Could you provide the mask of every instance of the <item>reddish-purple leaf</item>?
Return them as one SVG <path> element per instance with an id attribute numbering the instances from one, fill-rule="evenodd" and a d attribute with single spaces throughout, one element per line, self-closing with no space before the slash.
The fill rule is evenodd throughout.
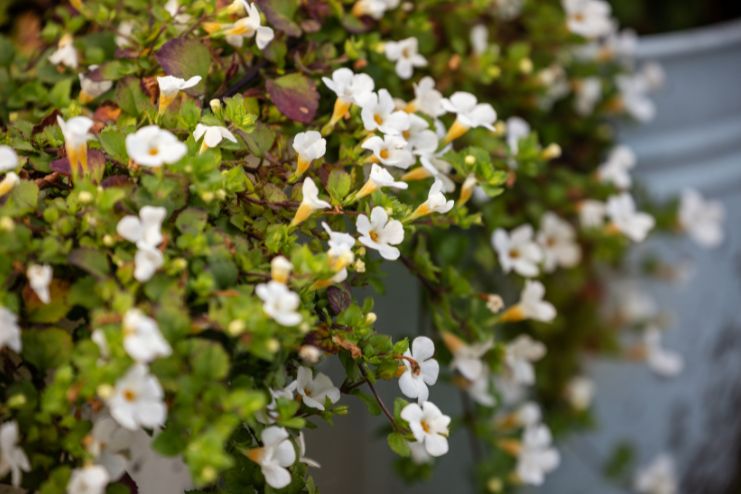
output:
<path id="1" fill-rule="evenodd" d="M 310 123 L 314 118 L 318 107 L 319 99 L 319 95 L 313 82 L 301 74 L 294 73 L 272 80 L 267 80 L 267 90 L 273 102 L 283 114 L 293 120 L 304 123 Z"/>

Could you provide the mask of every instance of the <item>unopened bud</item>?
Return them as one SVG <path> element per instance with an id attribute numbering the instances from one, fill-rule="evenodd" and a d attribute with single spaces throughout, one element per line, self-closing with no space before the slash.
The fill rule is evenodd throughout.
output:
<path id="1" fill-rule="evenodd" d="M 464 159 L 465 164 L 470 165 L 471 165 L 475 164 L 476 160 L 476 158 L 472 155 L 466 155 Z"/>
<path id="2" fill-rule="evenodd" d="M 491 312 L 495 314 L 499 312 L 504 307 L 504 303 L 500 295 L 493 294 L 489 294 L 486 301 L 487 307 Z"/>
<path id="3" fill-rule="evenodd" d="M 208 191 L 201 193 L 201 198 L 204 202 L 209 203 L 213 200 L 215 196 L 213 192 L 209 191 Z"/>
<path id="4" fill-rule="evenodd" d="M 112 396 L 114 391 L 114 387 L 108 384 L 102 384 L 98 386 L 97 391 L 98 396 L 104 400 L 105 400 Z"/>
<path id="5" fill-rule="evenodd" d="M 90 192 L 86 191 L 81 191 L 78 196 L 78 199 L 80 203 L 85 204 L 91 203 L 94 197 Z"/>
<path id="6" fill-rule="evenodd" d="M 266 343 L 266 349 L 271 353 L 275 353 L 280 350 L 280 342 L 276 339 L 274 338 L 270 338 Z"/>
<path id="7" fill-rule="evenodd" d="M 531 59 L 529 58 L 523 58 L 519 63 L 519 67 L 518 67 L 521 73 L 526 74 L 530 74 L 533 70 L 533 63 Z"/>
<path id="8" fill-rule="evenodd" d="M 222 106 L 222 104 L 220 100 L 216 98 L 210 100 L 209 105 L 213 113 L 217 113 L 221 110 Z"/>
<path id="9" fill-rule="evenodd" d="M 377 315 L 373 312 L 369 312 L 366 316 L 365 320 L 367 324 L 374 324 L 377 320 Z"/>
<path id="10" fill-rule="evenodd" d="M 232 336 L 236 336 L 244 332 L 246 328 L 244 321 L 236 319 L 230 322 L 227 328 L 227 332 Z"/>
<path id="11" fill-rule="evenodd" d="M 543 150 L 542 155 L 544 159 L 549 160 L 555 159 L 561 157 L 562 150 L 559 145 L 555 143 L 551 143 Z"/>
<path id="12" fill-rule="evenodd" d="M 105 234 L 107 235 L 104 235 L 102 240 L 104 245 L 108 247 L 110 247 L 114 245 L 115 241 L 114 237 L 109 234 Z"/>
<path id="13" fill-rule="evenodd" d="M 13 231 L 15 226 L 13 219 L 7 216 L 3 216 L 0 220 L 0 230 L 4 231 L 9 232 Z"/>
<path id="14" fill-rule="evenodd" d="M 322 356 L 321 350 L 315 346 L 311 345 L 302 345 L 299 350 L 299 356 L 305 363 L 310 364 L 316 364 Z"/>
<path id="15" fill-rule="evenodd" d="M 359 259 L 357 259 L 354 264 L 354 270 L 359 273 L 364 273 L 366 269 L 366 266 L 363 260 Z"/>

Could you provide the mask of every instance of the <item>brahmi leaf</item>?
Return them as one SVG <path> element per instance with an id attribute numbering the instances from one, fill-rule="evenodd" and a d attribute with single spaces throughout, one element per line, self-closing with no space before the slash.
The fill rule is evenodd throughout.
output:
<path id="1" fill-rule="evenodd" d="M 304 76 L 298 73 L 294 73 L 272 80 L 267 80 L 267 90 L 271 98 L 280 111 L 289 118 L 296 121 L 304 123 L 310 123 L 314 118 L 318 107 L 319 95 L 313 82 L 308 79 Z"/>
<path id="2" fill-rule="evenodd" d="M 173 39 L 164 44 L 156 53 L 155 57 L 167 74 L 186 79 L 197 75 L 202 77 L 201 82 L 191 90 L 196 93 L 202 93 L 205 86 L 204 82 L 208 74 L 209 68 L 212 62 L 212 58 L 210 53 L 206 46 L 197 39 L 180 37 Z"/>
<path id="3" fill-rule="evenodd" d="M 289 36 L 297 37 L 302 34 L 300 27 L 294 22 L 293 18 L 299 6 L 299 0 L 255 0 L 261 11 L 264 12 L 269 24 L 278 30 L 283 32 Z"/>

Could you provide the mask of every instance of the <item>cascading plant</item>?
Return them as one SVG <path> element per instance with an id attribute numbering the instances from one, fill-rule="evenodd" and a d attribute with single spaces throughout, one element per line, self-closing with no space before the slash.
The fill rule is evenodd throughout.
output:
<path id="1" fill-rule="evenodd" d="M 560 462 L 545 421 L 561 429 L 584 420 L 594 385 L 578 372 L 582 352 L 615 347 L 611 328 L 625 321 L 606 321 L 600 309 L 600 265 L 618 266 L 630 241 L 642 241 L 657 221 L 637 209 L 628 191 L 634 158 L 628 149 L 616 148 L 606 120 L 626 112 L 642 120 L 654 111 L 645 93 L 659 77 L 652 65 L 635 72 L 629 60 L 631 38 L 617 33 L 608 8 L 601 0 L 527 1 L 341 0 L 175 1 L 155 5 L 139 0 L 77 0 L 40 12 L 13 2 L 0 43 L 0 352 L 0 474 L 16 487 L 46 493 L 126 492 L 134 483 L 127 469 L 137 461 L 132 444 L 143 442 L 162 455 L 182 457 L 197 488 L 204 492 L 316 492 L 302 430 L 348 412 L 343 395 L 359 398 L 388 421 L 388 441 L 406 478 L 424 478 L 435 458 L 447 453 L 452 419 L 432 401 L 435 383 L 442 377 L 461 387 L 467 408 L 463 423 L 479 440 L 476 489 L 497 492 L 525 483 L 538 484 Z M 429 313 L 429 335 L 397 340 L 374 330 L 373 298 L 359 299 L 354 288 L 383 286 L 384 263 L 400 262 L 420 281 Z M 688 192 L 677 215 L 674 203 L 656 210 L 659 226 L 688 231 L 711 246 L 722 240 L 722 211 Z M 658 330 L 651 324 L 642 355 L 670 372 L 682 364 L 658 343 Z M 386 405 L 375 389 L 376 380 L 397 380 L 403 397 Z M 336 383 L 316 367 L 325 359 L 338 359 L 345 373 Z"/>

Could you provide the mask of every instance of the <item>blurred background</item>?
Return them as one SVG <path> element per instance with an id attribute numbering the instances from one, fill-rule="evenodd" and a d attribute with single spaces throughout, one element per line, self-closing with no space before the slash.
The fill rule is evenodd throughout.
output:
<path id="1" fill-rule="evenodd" d="M 663 451 L 674 455 L 682 493 L 702 494 L 741 493 L 741 358 L 741 237 L 735 226 L 741 222 L 741 2 L 676 0 L 612 0 L 612 6 L 622 25 L 640 33 L 639 59 L 660 62 L 666 73 L 666 84 L 654 97 L 658 117 L 649 124 L 622 126 L 620 139 L 634 149 L 638 157 L 637 177 L 659 198 L 675 194 L 692 185 L 706 197 L 721 200 L 726 209 L 726 241 L 717 249 L 704 251 L 687 240 L 653 241 L 641 246 L 638 255 L 653 251 L 670 260 L 685 280 L 670 284 L 626 280 L 641 300 L 664 311 L 672 330 L 667 332 L 666 345 L 683 354 L 685 366 L 681 376 L 667 381 L 641 365 L 598 358 L 587 365 L 598 386 L 594 406 L 597 427 L 559 443 L 563 462 L 541 488 L 526 490 L 533 493 L 612 494 L 631 492 L 632 475 L 636 466 L 645 465 Z M 369 416 L 361 403 L 350 402 L 351 414 L 307 437 L 310 456 L 328 467 L 315 473 L 322 493 L 442 493 L 470 491 L 467 476 L 472 455 L 465 433 L 454 434 L 450 446 L 455 453 L 441 458 L 427 483 L 407 486 L 393 472 L 392 456 L 381 433 L 384 418 Z M 379 330 L 400 336 L 414 335 L 421 324 L 416 284 L 400 270 L 390 272 L 389 290 L 378 303 Z M 458 391 L 437 384 L 434 401 L 454 415 L 461 411 Z M 381 394 L 391 402 L 398 391 L 394 383 L 381 383 Z"/>

